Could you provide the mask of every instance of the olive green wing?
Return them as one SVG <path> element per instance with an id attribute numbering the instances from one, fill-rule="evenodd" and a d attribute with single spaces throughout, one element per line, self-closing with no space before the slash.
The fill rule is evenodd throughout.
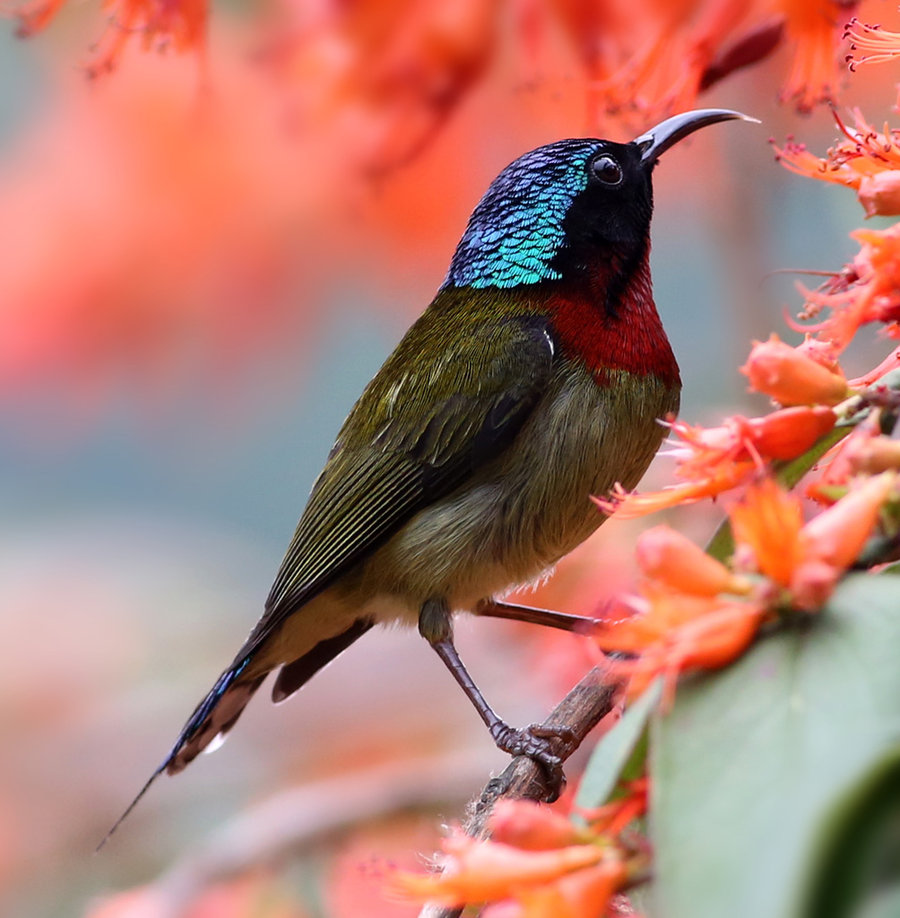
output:
<path id="1" fill-rule="evenodd" d="M 367 554 L 385 542 L 416 513 L 462 484 L 471 473 L 508 446 L 546 389 L 551 376 L 554 346 L 546 321 L 528 316 L 470 322 L 464 309 L 449 317 L 430 310 L 415 324 L 363 394 L 347 418 L 324 469 L 316 483 L 266 603 L 266 611 L 235 658 L 188 719 L 169 754 L 149 780 L 132 806 L 161 771 L 178 772 L 215 738 L 229 731 L 266 675 L 251 666 L 257 651 L 290 615 L 303 613 L 302 606 Z M 273 697 L 284 698 L 373 624 L 361 618 L 343 633 L 319 642 L 312 650 L 282 668 Z M 451 350 L 445 340 L 457 342 Z"/>
<path id="2" fill-rule="evenodd" d="M 448 352 L 434 326 L 416 323 L 371 383 L 346 420 L 327 463 L 315 485 L 267 600 L 266 611 L 237 658 L 251 654 L 283 621 L 362 558 L 385 542 L 419 511 L 456 489 L 478 468 L 509 445 L 548 386 L 555 347 L 546 320 L 531 315 L 481 323 L 462 337 L 462 342 Z"/>

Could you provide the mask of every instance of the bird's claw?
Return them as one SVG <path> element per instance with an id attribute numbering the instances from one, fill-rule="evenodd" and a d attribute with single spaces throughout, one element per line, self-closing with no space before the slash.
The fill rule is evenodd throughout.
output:
<path id="1" fill-rule="evenodd" d="M 573 731 L 567 726 L 547 726 L 539 724 L 533 724 L 523 729 L 514 728 L 501 722 L 490 731 L 497 747 L 513 756 L 525 755 L 540 765 L 545 775 L 548 791 L 547 799 L 549 803 L 558 798 L 565 785 L 565 776 L 563 770 L 563 758 L 555 750 L 555 743 L 560 742 L 566 746 L 572 745 L 575 739 Z"/>

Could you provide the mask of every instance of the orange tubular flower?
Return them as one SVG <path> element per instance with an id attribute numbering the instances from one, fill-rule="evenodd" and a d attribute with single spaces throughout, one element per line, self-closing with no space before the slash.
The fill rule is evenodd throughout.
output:
<path id="1" fill-rule="evenodd" d="M 669 425 L 672 431 L 684 441 L 685 447 L 674 446 L 666 453 L 679 459 L 679 475 L 683 477 L 696 477 L 721 464 L 747 460 L 792 459 L 804 452 L 833 427 L 837 419 L 833 411 L 826 406 L 792 406 L 758 418 L 747 418 L 737 415 L 727 419 L 723 426 L 714 428 L 693 427 L 677 420 Z"/>
<path id="2" fill-rule="evenodd" d="M 878 215 L 893 216 L 900 215 L 900 170 L 890 170 L 870 176 L 864 176 L 859 183 L 858 196 L 867 217 Z"/>
<path id="3" fill-rule="evenodd" d="M 836 416 L 829 406 L 791 406 L 758 418 L 731 417 L 723 426 L 712 428 L 696 427 L 677 421 L 668 425 L 682 443 L 669 447 L 667 455 L 676 457 L 679 464 L 677 474 L 692 481 L 655 492 L 630 494 L 617 487 L 608 498 L 593 498 L 603 513 L 618 515 L 622 519 L 632 518 L 717 495 L 740 485 L 767 460 L 785 460 L 794 458 L 806 451 L 835 425 Z"/>
<path id="4" fill-rule="evenodd" d="M 868 479 L 832 506 L 815 517 L 803 528 L 802 537 L 804 555 L 843 570 L 855 561 L 876 524 L 882 507 L 894 488 L 897 477 L 895 473 L 890 471 Z"/>
<path id="5" fill-rule="evenodd" d="M 595 635 L 599 647 L 606 652 L 616 651 L 633 654 L 640 654 L 657 645 L 663 644 L 680 626 L 710 614 L 723 604 L 715 597 L 693 595 L 677 592 L 661 583 L 648 582 L 641 585 L 641 595 L 627 600 L 631 608 L 631 613 L 617 620 L 604 621 L 599 627 Z"/>
<path id="6" fill-rule="evenodd" d="M 765 394 L 784 405 L 808 405 L 813 404 L 836 405 L 849 395 L 847 382 L 842 373 L 831 371 L 814 360 L 805 353 L 782 341 L 773 333 L 767 342 L 755 342 L 747 363 L 739 369 L 748 377 L 751 389 Z"/>
<path id="7" fill-rule="evenodd" d="M 659 627 L 657 641 L 645 644 L 637 660 L 615 661 L 611 664 L 621 677 L 629 679 L 627 694 L 629 698 L 639 697 L 660 674 L 666 677 L 666 702 L 670 704 L 677 674 L 688 670 L 721 668 L 731 662 L 746 650 L 755 636 L 765 613 L 764 607 L 756 603 L 732 601 L 710 602 L 707 612 L 687 620 L 675 627 Z M 610 637 L 603 633 L 597 640 L 603 649 L 621 649 L 610 645 L 619 643 L 614 634 Z"/>
<path id="8" fill-rule="evenodd" d="M 453 907 L 510 898 L 523 889 L 547 883 L 580 869 L 598 864 L 610 858 L 610 852 L 597 845 L 578 845 L 542 851 L 528 851 L 491 841 L 477 840 L 457 834 L 444 839 L 443 848 L 449 856 L 443 873 L 425 876 L 399 871 L 391 876 L 392 891 L 405 898 L 423 902 L 430 901 L 449 907 Z"/>
<path id="9" fill-rule="evenodd" d="M 746 592 L 749 586 L 742 580 L 734 576 L 723 564 L 704 552 L 701 548 L 668 526 L 662 525 L 646 531 L 639 537 L 636 549 L 636 555 L 639 566 L 646 576 L 682 592 L 704 596 L 714 596 L 722 592 Z"/>
<path id="10" fill-rule="evenodd" d="M 785 491 L 772 479 L 766 479 L 748 488 L 743 500 L 730 509 L 729 514 L 736 544 L 748 546 L 752 550 L 757 570 L 782 586 L 788 587 L 794 572 L 803 559 L 803 549 L 800 535 L 803 523 L 800 501 L 793 495 Z"/>
<path id="11" fill-rule="evenodd" d="M 602 512 L 610 515 L 614 514 L 621 519 L 631 519 L 680 505 L 693 503 L 708 497 L 714 497 L 743 483 L 758 468 L 754 462 L 735 462 L 711 471 L 707 476 L 696 481 L 668 487 L 656 492 L 630 493 L 617 486 L 608 498 L 591 497 Z"/>

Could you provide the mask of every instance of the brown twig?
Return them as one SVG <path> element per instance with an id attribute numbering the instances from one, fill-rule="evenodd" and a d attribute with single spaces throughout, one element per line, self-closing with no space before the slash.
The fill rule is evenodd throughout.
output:
<path id="1" fill-rule="evenodd" d="M 551 713 L 541 726 L 551 728 L 566 727 L 571 735 L 559 740 L 558 753 L 563 762 L 572 755 L 593 727 L 612 710 L 620 693 L 621 683 L 611 678 L 608 666 L 598 665 L 591 670 L 568 694 Z M 517 756 L 501 774 L 488 782 L 479 797 L 470 802 L 467 808 L 468 816 L 463 829 L 467 836 L 484 839 L 488 834 L 487 823 L 497 801 L 502 798 L 541 800 L 546 799 L 551 790 L 542 766 L 526 756 Z M 419 918 L 459 918 L 463 909 L 427 905 L 420 911 Z"/>

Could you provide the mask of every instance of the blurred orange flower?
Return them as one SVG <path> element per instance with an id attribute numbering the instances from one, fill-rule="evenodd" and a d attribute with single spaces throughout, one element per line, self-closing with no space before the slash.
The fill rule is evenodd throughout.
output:
<path id="1" fill-rule="evenodd" d="M 773 479 L 766 478 L 749 486 L 743 498 L 728 511 L 737 546 L 746 546 L 752 551 L 756 569 L 783 587 L 789 587 L 793 573 L 804 556 L 800 535 L 803 523 L 800 499 L 781 488 Z"/>
<path id="2" fill-rule="evenodd" d="M 804 555 L 843 570 L 855 561 L 876 524 L 883 506 L 893 492 L 898 477 L 892 470 L 869 478 L 864 479 L 831 507 L 813 517 L 803 528 L 802 535 Z"/>
<path id="3" fill-rule="evenodd" d="M 817 291 L 803 290 L 807 300 L 804 316 L 814 316 L 824 308 L 831 309 L 831 314 L 827 319 L 807 328 L 820 338 L 828 341 L 839 351 L 845 349 L 861 326 L 873 322 L 880 322 L 886 324 L 886 333 L 895 338 L 900 337 L 900 223 L 882 231 L 861 229 L 851 233 L 851 237 L 861 243 L 861 249 L 851 265 Z"/>
<path id="4" fill-rule="evenodd" d="M 521 907 L 520 918 L 586 918 L 604 915 L 613 896 L 627 878 L 626 866 L 618 859 L 609 859 L 594 866 L 561 877 L 554 882 L 539 887 L 522 889 L 518 896 Z"/>
<path id="5" fill-rule="evenodd" d="M 735 556 L 742 565 L 751 561 L 754 568 L 783 588 L 790 590 L 793 605 L 811 611 L 820 607 L 830 594 L 840 575 L 856 560 L 875 527 L 884 504 L 893 495 L 897 473 L 889 471 L 854 484 L 845 496 L 804 524 L 799 499 L 785 491 L 774 480 L 766 479 L 749 487 L 743 499 L 729 511 L 736 544 Z"/>
<path id="6" fill-rule="evenodd" d="M 609 858 L 611 853 L 596 845 L 575 845 L 534 851 L 492 841 L 477 840 L 457 833 L 443 840 L 442 846 L 448 856 L 442 873 L 426 876 L 399 871 L 392 875 L 390 885 L 395 894 L 420 901 L 431 901 L 451 907 L 515 897 L 523 888 L 541 885 L 582 868 L 595 865 Z"/>
<path id="7" fill-rule="evenodd" d="M 119 63 L 125 46 L 133 40 L 138 40 L 145 50 L 159 51 L 171 48 L 179 52 L 192 50 L 201 54 L 205 51 L 208 12 L 207 0 L 102 0 L 101 8 L 108 16 L 108 23 L 87 66 L 88 75 L 92 77 L 112 70 Z M 53 19 L 66 0 L 30 0 L 16 9 L 15 14 L 19 20 L 18 35 L 28 37 L 45 28 Z"/>
<path id="8" fill-rule="evenodd" d="M 607 498 L 591 497 L 602 512 L 611 515 L 615 514 L 619 519 L 629 519 L 681 505 L 693 503 L 709 497 L 714 497 L 743 483 L 758 468 L 755 462 L 732 462 L 713 469 L 695 481 L 669 486 L 655 492 L 627 492 L 618 484 Z"/>
<path id="9" fill-rule="evenodd" d="M 791 69 L 782 92 L 782 100 L 794 101 L 799 111 L 808 111 L 822 102 L 836 101 L 838 52 L 847 18 L 859 4 L 853 0 L 779 0 L 777 5 L 785 16 L 785 42 L 793 49 Z"/>
<path id="10" fill-rule="evenodd" d="M 634 659 L 610 661 L 610 665 L 619 676 L 629 680 L 627 692 L 629 698 L 639 697 L 659 675 L 666 679 L 665 703 L 671 703 L 676 679 L 681 672 L 697 669 L 715 669 L 729 664 L 750 645 L 766 612 L 763 604 L 753 601 L 747 602 L 679 593 L 659 585 L 644 585 L 638 603 L 639 612 L 631 617 L 601 626 L 596 638 L 598 646 L 606 652 L 623 652 L 637 655 Z"/>
<path id="11" fill-rule="evenodd" d="M 612 898 L 636 871 L 646 866 L 646 844 L 640 837 L 623 841 L 622 831 L 647 810 L 647 781 L 643 778 L 625 784 L 623 796 L 598 809 L 579 812 L 585 823 L 576 825 L 543 804 L 517 799 L 500 799 L 488 821 L 491 840 L 477 840 L 455 833 L 442 842 L 446 857 L 441 874 L 424 876 L 395 871 L 391 878 L 391 889 L 405 898 L 451 906 L 492 903 L 483 914 L 501 918 L 597 918 L 606 914 Z"/>
<path id="12" fill-rule="evenodd" d="M 749 585 L 736 576 L 723 564 L 709 555 L 689 539 L 665 525 L 652 528 L 641 534 L 636 545 L 636 558 L 644 575 L 677 591 L 703 596 L 714 596 L 724 592 L 746 593 Z"/>

